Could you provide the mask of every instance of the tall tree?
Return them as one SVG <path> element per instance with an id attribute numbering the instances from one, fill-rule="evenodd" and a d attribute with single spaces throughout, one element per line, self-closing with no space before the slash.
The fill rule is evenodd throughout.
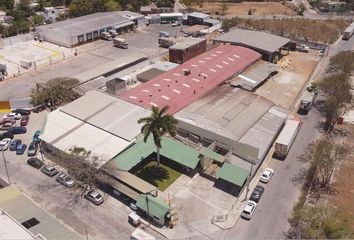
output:
<path id="1" fill-rule="evenodd" d="M 329 66 L 328 71 L 332 73 L 339 73 L 343 74 L 348 75 L 354 70 L 354 52 L 352 51 L 342 51 L 335 55 L 330 58 L 330 62 Z"/>
<path id="2" fill-rule="evenodd" d="M 146 143 L 147 139 L 152 135 L 156 147 L 157 159 L 157 168 L 161 167 L 160 166 L 160 154 L 161 142 L 162 136 L 168 133 L 171 137 L 176 135 L 176 125 L 178 121 L 171 115 L 166 113 L 168 109 L 168 105 L 160 109 L 154 106 L 153 105 L 151 115 L 148 117 L 142 118 L 138 120 L 139 124 L 143 123 L 144 125 L 142 126 L 141 131 L 144 136 L 144 142 Z"/>
<path id="3" fill-rule="evenodd" d="M 330 180 L 333 174 L 334 170 L 340 161 L 344 159 L 348 155 L 349 151 L 348 146 L 343 144 L 339 144 L 335 142 L 331 139 L 320 139 L 312 144 L 307 150 L 305 154 L 305 159 L 311 162 L 316 169 L 314 178 L 318 178 L 320 183 L 320 187 L 325 189 L 329 189 L 330 185 Z"/>

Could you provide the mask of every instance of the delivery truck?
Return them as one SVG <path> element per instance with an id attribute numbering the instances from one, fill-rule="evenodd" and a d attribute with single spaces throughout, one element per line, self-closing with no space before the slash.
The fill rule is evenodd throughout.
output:
<path id="1" fill-rule="evenodd" d="M 113 39 L 113 45 L 120 48 L 126 49 L 128 48 L 128 44 L 124 39 L 120 38 L 117 38 L 117 37 Z"/>
<path id="2" fill-rule="evenodd" d="M 137 229 L 136 228 L 132 234 L 131 233 L 131 238 L 129 239 L 134 240 L 156 240 L 156 238 L 155 238 L 149 234 L 138 228 Z"/>
<path id="3" fill-rule="evenodd" d="M 303 114 L 307 114 L 311 108 L 314 102 L 317 95 L 317 92 L 314 91 L 310 92 L 306 90 L 305 90 L 302 95 L 300 99 L 300 105 L 298 111 L 298 113 Z"/>
<path id="4" fill-rule="evenodd" d="M 300 121 L 298 120 L 287 120 L 281 132 L 275 142 L 275 145 L 274 156 L 279 159 L 285 159 L 297 135 L 299 131 L 300 125 Z"/>
<path id="5" fill-rule="evenodd" d="M 108 32 L 102 32 L 101 35 L 101 39 L 109 41 L 113 40 L 112 39 L 112 37 L 110 33 Z"/>
<path id="6" fill-rule="evenodd" d="M 349 40 L 353 34 L 354 32 L 354 22 L 352 22 L 350 26 L 349 25 L 343 33 L 343 35 L 342 39 L 345 40 Z"/>

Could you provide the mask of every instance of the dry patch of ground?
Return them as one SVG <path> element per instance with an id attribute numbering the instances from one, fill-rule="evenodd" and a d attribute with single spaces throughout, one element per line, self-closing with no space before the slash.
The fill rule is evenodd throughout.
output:
<path id="1" fill-rule="evenodd" d="M 253 8 L 252 14 L 257 16 L 266 15 L 296 15 L 295 11 L 287 6 L 282 4 L 279 2 L 244 2 L 240 3 L 227 3 L 227 10 L 224 15 L 248 15 L 249 10 Z M 222 4 L 224 3 L 218 2 L 215 3 L 211 2 L 204 2 L 202 8 L 198 7 L 197 10 L 202 12 L 209 13 L 222 14 Z"/>
<path id="2" fill-rule="evenodd" d="M 335 207 L 342 212 L 349 214 L 353 217 L 352 221 L 352 225 L 354 228 L 354 183 L 353 185 L 354 179 L 354 156 L 353 151 L 348 158 L 343 160 L 337 168 L 333 180 L 333 186 L 336 191 L 336 195 L 330 195 L 327 197 L 329 205 Z M 354 125 L 348 124 L 338 125 L 337 126 L 338 129 L 343 131 L 345 136 L 343 139 L 345 143 L 351 146 L 354 146 Z"/>
<path id="3" fill-rule="evenodd" d="M 312 50 L 308 53 L 296 52 L 290 52 L 289 55 L 283 57 L 278 63 L 278 74 L 272 77 L 263 85 L 256 91 L 257 94 L 262 96 L 287 109 L 290 109 L 314 68 L 319 59 L 319 56 L 317 51 Z"/>

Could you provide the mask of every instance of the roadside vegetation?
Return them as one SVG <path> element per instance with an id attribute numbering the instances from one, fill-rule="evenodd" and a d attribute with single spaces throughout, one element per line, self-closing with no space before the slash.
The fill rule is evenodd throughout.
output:
<path id="1" fill-rule="evenodd" d="M 350 23 L 348 21 L 339 19 L 333 20 L 322 20 L 300 19 L 264 19 L 260 20 L 254 19 L 242 19 L 235 17 L 236 18 L 224 19 L 222 23 L 222 28 L 226 31 L 233 27 L 239 27 L 258 30 L 270 32 L 281 36 L 308 41 L 320 42 L 325 43 L 332 43 L 336 41 L 341 34 Z"/>
<path id="2" fill-rule="evenodd" d="M 320 109 L 325 118 L 323 129 L 325 133 L 320 139 L 316 141 L 308 147 L 305 153 L 301 156 L 301 160 L 308 163 L 309 167 L 305 170 L 303 178 L 302 194 L 297 204 L 294 206 L 292 215 L 289 220 L 291 227 L 285 234 L 285 238 L 292 238 L 311 239 L 318 238 L 341 239 L 349 239 L 354 238 L 354 217 L 349 211 L 345 211 L 327 204 L 326 196 L 334 195 L 338 193 L 333 186 L 332 181 L 335 170 L 341 163 L 350 157 L 352 146 L 344 140 L 341 131 L 336 131 L 336 125 L 347 111 L 352 108 L 352 97 L 350 79 L 350 75 L 354 70 L 354 52 L 347 51 L 339 53 L 331 58 L 328 70 L 328 76 L 321 80 L 316 84 L 312 84 L 311 88 L 320 91 L 326 98 Z"/>

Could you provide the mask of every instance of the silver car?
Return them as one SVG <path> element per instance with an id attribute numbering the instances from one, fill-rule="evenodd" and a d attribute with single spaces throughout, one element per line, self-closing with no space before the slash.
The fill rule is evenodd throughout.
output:
<path id="1" fill-rule="evenodd" d="M 66 187 L 70 188 L 75 186 L 75 182 L 70 176 L 65 173 L 62 172 L 58 174 L 56 180 L 60 183 L 64 185 Z"/>
<path id="2" fill-rule="evenodd" d="M 87 199 L 96 205 L 102 204 L 104 200 L 102 195 L 97 192 L 97 191 L 92 190 L 90 191 L 85 194 L 85 198 Z"/>
<path id="3" fill-rule="evenodd" d="M 256 202 L 250 200 L 246 202 L 246 205 L 243 211 L 242 210 L 241 217 L 242 217 L 249 220 L 251 219 L 253 214 L 255 210 L 257 205 Z"/>
<path id="4" fill-rule="evenodd" d="M 50 165 L 46 165 L 42 167 L 41 170 L 42 172 L 48 176 L 52 177 L 56 175 L 58 172 L 56 168 Z"/>

